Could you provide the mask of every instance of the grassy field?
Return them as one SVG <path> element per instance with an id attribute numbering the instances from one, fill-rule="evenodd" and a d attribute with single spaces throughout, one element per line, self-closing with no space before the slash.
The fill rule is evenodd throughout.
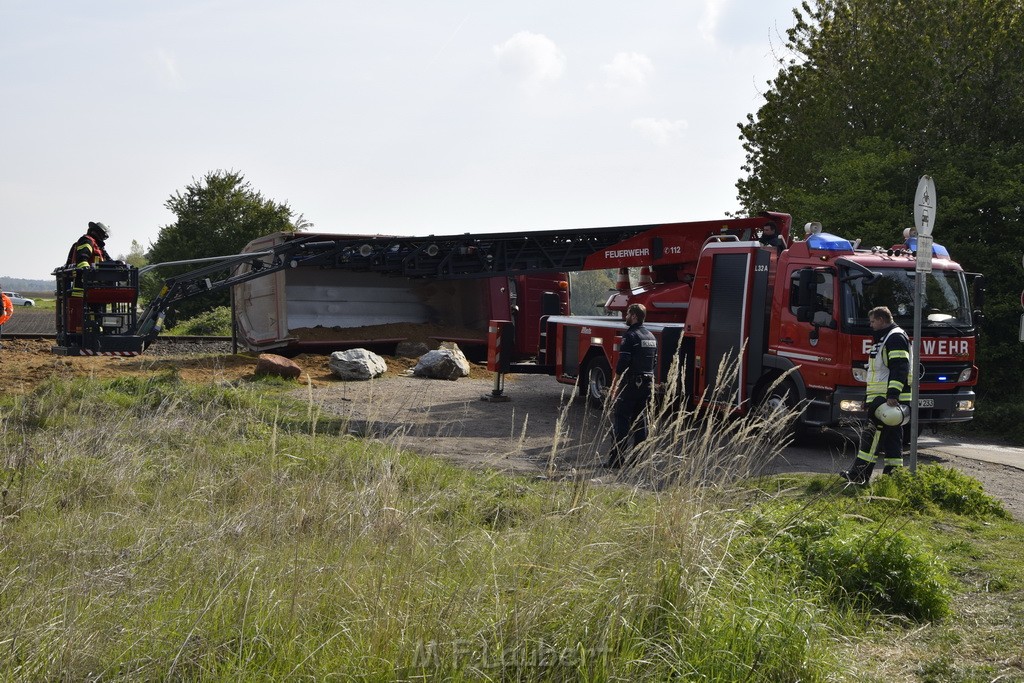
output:
<path id="1" fill-rule="evenodd" d="M 23 293 L 24 296 L 30 298 L 34 301 L 34 306 L 25 308 L 18 307 L 15 311 L 15 315 L 19 310 L 55 310 L 56 305 L 56 301 L 53 297 L 53 293 L 52 292 L 44 297 L 35 294 L 27 293 Z"/>
<path id="2" fill-rule="evenodd" d="M 345 421 L 284 397 L 284 385 L 267 380 L 234 386 L 188 385 L 168 372 L 145 379 L 53 381 L 30 396 L 1 398 L 0 605 L 0 678 L 7 680 L 460 680 L 955 681 L 1024 680 L 1021 639 L 1024 533 L 974 481 L 937 466 L 923 466 L 915 478 L 902 473 L 864 489 L 838 486 L 832 476 L 756 477 L 756 464 L 783 442 L 783 416 L 755 424 L 663 415 L 643 465 L 610 486 L 579 477 L 527 479 L 464 469 L 348 436 Z"/>

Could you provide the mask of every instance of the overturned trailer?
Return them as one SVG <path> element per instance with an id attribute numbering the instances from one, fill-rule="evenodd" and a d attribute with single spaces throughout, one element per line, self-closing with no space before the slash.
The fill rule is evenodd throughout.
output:
<path id="1" fill-rule="evenodd" d="M 455 341 L 468 353 L 482 358 L 486 353 L 488 320 L 498 319 L 513 320 L 517 326 L 516 345 L 519 357 L 536 351 L 542 315 L 569 314 L 568 275 L 559 272 L 522 275 L 505 275 L 467 279 L 447 279 L 401 275 L 389 270 L 351 270 L 318 263 L 300 264 L 234 285 L 231 292 L 240 342 L 253 351 L 275 350 L 282 353 L 321 352 L 354 347 L 391 347 L 404 340 L 432 342 Z M 355 235 L 303 233 L 274 233 L 249 242 L 242 253 L 257 253 L 278 250 L 290 240 L 325 241 L 360 239 Z"/>

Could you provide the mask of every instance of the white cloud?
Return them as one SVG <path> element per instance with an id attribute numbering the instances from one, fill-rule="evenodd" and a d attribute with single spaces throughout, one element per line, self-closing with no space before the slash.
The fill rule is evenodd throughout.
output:
<path id="1" fill-rule="evenodd" d="M 514 78 L 527 90 L 535 91 L 548 83 L 557 81 L 562 75 L 565 69 L 566 58 L 556 44 L 544 35 L 523 31 L 513 36 L 503 44 L 494 46 L 493 50 L 502 72 Z"/>
<path id="2" fill-rule="evenodd" d="M 601 69 L 605 76 L 605 87 L 615 90 L 626 90 L 639 89 L 646 85 L 648 78 L 654 71 L 653 62 L 644 54 L 619 52 L 615 55 L 611 63 L 603 65 Z"/>
<path id="3" fill-rule="evenodd" d="M 643 137 L 656 144 L 663 145 L 669 144 L 672 140 L 680 138 L 683 132 L 688 126 L 688 122 L 684 120 L 675 120 L 648 118 L 633 119 L 630 125 L 631 129 L 635 130 Z"/>
<path id="4" fill-rule="evenodd" d="M 704 10 L 697 26 L 699 32 L 704 40 L 708 42 L 715 42 L 716 38 L 715 34 L 718 29 L 720 20 L 726 5 L 728 4 L 729 0 L 705 0 L 704 5 Z"/>

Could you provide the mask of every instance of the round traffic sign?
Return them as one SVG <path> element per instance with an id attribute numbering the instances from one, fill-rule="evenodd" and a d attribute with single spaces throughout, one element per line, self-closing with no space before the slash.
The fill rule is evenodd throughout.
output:
<path id="1" fill-rule="evenodd" d="M 919 235 L 930 236 L 934 226 L 936 210 L 936 194 L 934 182 L 930 176 L 925 175 L 920 178 L 915 198 L 914 209 L 915 227 Z"/>

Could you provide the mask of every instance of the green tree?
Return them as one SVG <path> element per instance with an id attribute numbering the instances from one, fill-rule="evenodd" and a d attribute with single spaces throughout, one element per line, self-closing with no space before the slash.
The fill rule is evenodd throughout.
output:
<path id="1" fill-rule="evenodd" d="M 795 22 L 779 61 L 780 70 L 765 95 L 765 104 L 740 127 L 746 153 L 745 176 L 738 184 L 740 199 L 747 211 L 780 207 L 794 189 L 816 194 L 827 190 L 827 177 L 822 174 L 822 160 L 864 138 L 878 137 L 914 154 L 916 163 L 927 163 L 951 148 L 982 149 L 1019 141 L 1024 127 L 1024 40 L 1024 4 L 1017 0 L 817 0 L 794 10 Z"/>
<path id="2" fill-rule="evenodd" d="M 829 230 L 883 246 L 893 244 L 912 221 L 912 204 L 919 175 L 928 174 L 935 178 L 939 198 L 935 235 L 967 269 L 987 274 L 987 316 L 979 352 L 982 396 L 1020 396 L 1024 359 L 1017 337 L 1016 297 L 1022 285 L 1020 258 L 1024 248 L 1024 69 L 1024 4 L 1018 0 L 814 0 L 793 11 L 795 19 L 763 106 L 739 126 L 746 155 L 745 176 L 737 182 L 740 201 L 748 213 L 772 208 L 791 212 L 796 226 L 817 219 Z"/>
<path id="3" fill-rule="evenodd" d="M 276 232 L 292 232 L 312 226 L 301 214 L 293 221 L 294 212 L 287 203 L 281 203 L 268 199 L 253 189 L 240 172 L 219 170 L 207 173 L 201 180 L 195 180 L 182 191 L 176 191 L 164 204 L 176 217 L 175 222 L 162 228 L 146 256 L 154 264 L 185 260 L 237 254 L 253 239 Z M 171 313 L 167 316 L 170 324 L 229 303 L 229 292 L 223 291 L 184 301 L 177 305 L 177 314 Z M 145 282 L 144 291 L 150 298 L 168 277 L 186 272 L 190 266 L 160 268 Z"/>
<path id="4" fill-rule="evenodd" d="M 133 239 L 131 245 L 129 253 L 120 255 L 116 258 L 135 267 L 140 268 L 148 264 L 144 247 L 141 243 Z"/>
<path id="5" fill-rule="evenodd" d="M 599 315 L 605 312 L 603 307 L 615 286 L 616 270 L 597 270 L 570 273 L 570 306 L 574 314 L 581 315 Z"/>

